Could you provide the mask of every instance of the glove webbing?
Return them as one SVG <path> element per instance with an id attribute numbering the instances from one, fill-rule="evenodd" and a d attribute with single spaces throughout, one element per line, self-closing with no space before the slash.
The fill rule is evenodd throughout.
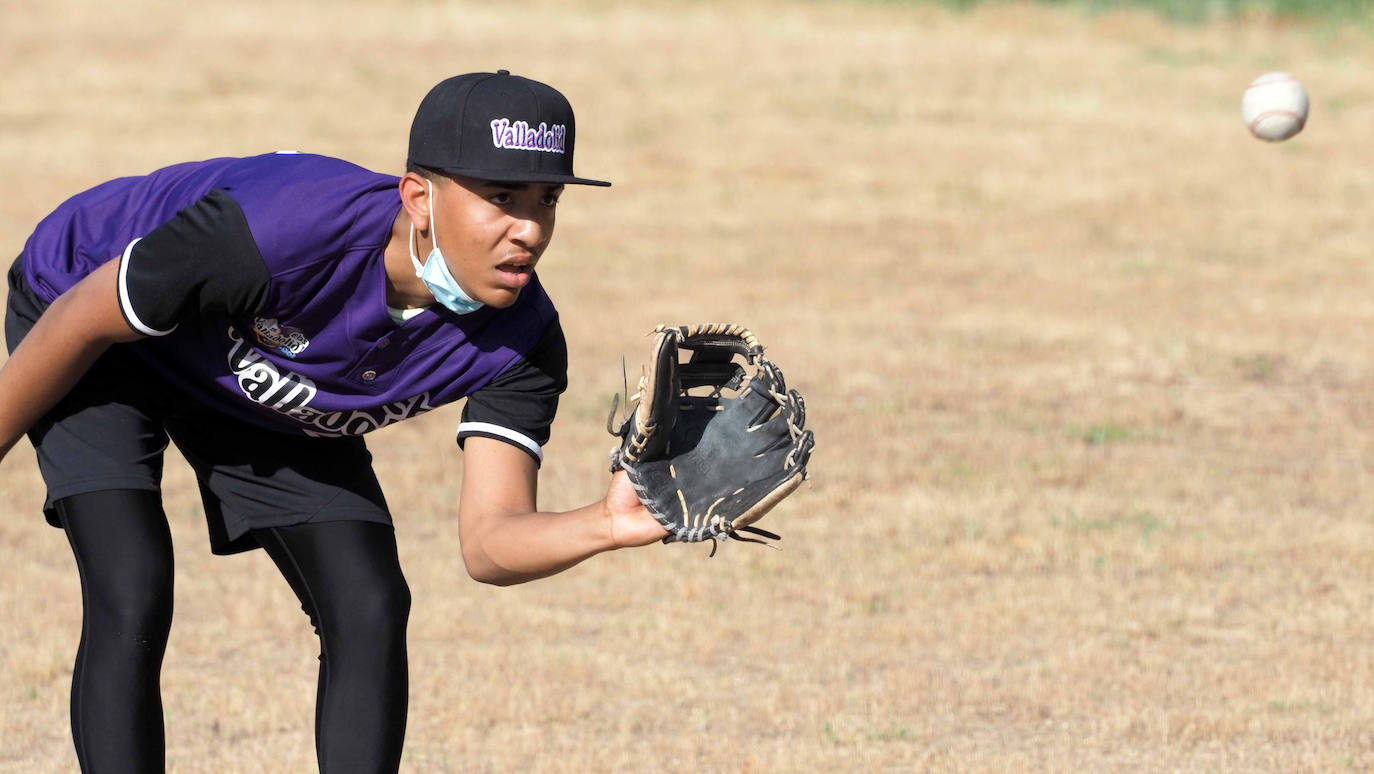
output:
<path id="1" fill-rule="evenodd" d="M 729 538 L 743 542 L 754 543 L 772 547 L 772 544 L 760 539 L 740 536 L 737 532 L 748 532 L 766 538 L 774 540 L 780 540 L 781 536 L 769 531 L 749 525 L 734 528 L 724 534 Z M 707 558 L 713 558 L 721 540 L 711 540 L 711 550 Z"/>

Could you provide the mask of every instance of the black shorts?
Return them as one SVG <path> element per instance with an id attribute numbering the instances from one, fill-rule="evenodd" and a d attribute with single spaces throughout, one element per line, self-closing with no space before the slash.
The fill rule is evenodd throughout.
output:
<path id="1" fill-rule="evenodd" d="M 320 438 L 269 431 L 234 419 L 194 401 L 151 371 L 129 345 L 115 345 L 102 355 L 72 391 L 30 429 L 28 436 L 35 449 L 47 492 L 43 508 L 48 522 L 58 527 L 54 504 L 63 498 L 88 492 L 121 489 L 160 491 L 164 452 L 170 439 L 195 470 L 205 511 L 213 553 L 230 554 L 259 547 L 250 530 L 312 522 L 363 521 L 391 524 L 391 517 L 371 463 L 371 455 L 361 437 Z M 10 270 L 5 332 L 11 353 L 46 306 L 30 291 L 17 260 Z"/>

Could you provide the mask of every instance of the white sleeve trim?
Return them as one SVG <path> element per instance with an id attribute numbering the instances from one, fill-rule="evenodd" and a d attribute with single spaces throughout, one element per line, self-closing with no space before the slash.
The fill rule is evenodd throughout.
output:
<path id="1" fill-rule="evenodd" d="M 460 439 L 466 435 L 479 434 L 486 434 L 498 436 L 526 449 L 542 462 L 543 455 L 541 446 L 525 435 L 501 426 L 484 422 L 461 422 L 458 427 L 457 435 Z"/>
<path id="2" fill-rule="evenodd" d="M 119 302 L 124 315 L 129 324 L 138 331 L 148 336 L 158 337 L 168 335 L 176 329 L 175 325 L 169 330 L 157 330 L 146 325 L 136 314 L 129 297 L 127 285 L 127 274 L 129 259 L 132 249 L 142 238 L 136 238 L 127 246 L 120 259 L 120 263 L 118 279 L 118 290 Z"/>

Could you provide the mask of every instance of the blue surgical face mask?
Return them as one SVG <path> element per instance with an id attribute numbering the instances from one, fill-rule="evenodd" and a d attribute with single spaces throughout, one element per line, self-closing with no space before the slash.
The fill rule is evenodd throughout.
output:
<path id="1" fill-rule="evenodd" d="M 459 315 L 467 314 L 482 308 L 485 304 L 475 300 L 465 293 L 451 274 L 438 245 L 433 216 L 434 200 L 432 181 L 428 181 L 430 201 L 430 233 L 433 246 L 423 266 L 419 261 L 415 251 L 415 229 L 412 222 L 409 241 L 410 258 L 415 268 L 417 277 L 421 278 L 423 282 L 439 303 Z"/>

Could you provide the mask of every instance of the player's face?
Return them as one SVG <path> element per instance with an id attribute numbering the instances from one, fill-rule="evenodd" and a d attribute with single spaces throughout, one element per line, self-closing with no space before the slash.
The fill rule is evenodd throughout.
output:
<path id="1" fill-rule="evenodd" d="M 514 303 L 522 289 L 531 281 L 534 268 L 550 241 L 554 230 L 556 205 L 563 190 L 562 184 L 530 183 L 502 183 L 461 178 L 455 182 L 440 177 L 436 182 L 432 212 L 440 249 L 454 277 L 471 298 L 493 307 L 504 308 Z"/>

